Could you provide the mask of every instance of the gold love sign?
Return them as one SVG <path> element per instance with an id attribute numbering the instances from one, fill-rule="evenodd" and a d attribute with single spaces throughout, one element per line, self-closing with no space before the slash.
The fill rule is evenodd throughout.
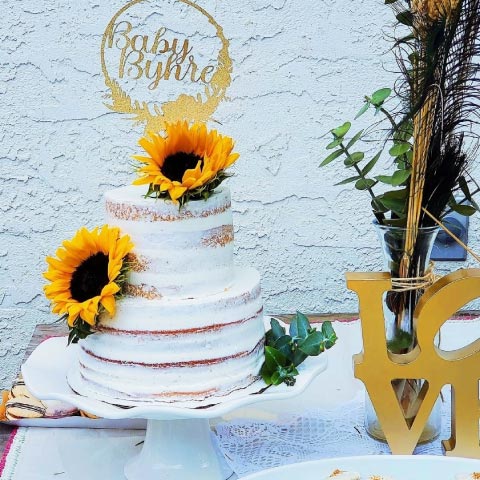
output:
<path id="1" fill-rule="evenodd" d="M 146 130 L 161 131 L 166 123 L 182 120 L 204 122 L 209 121 L 221 101 L 225 99 L 227 89 L 231 82 L 232 63 L 229 54 L 229 45 L 222 28 L 208 12 L 191 0 L 132 0 L 117 12 L 109 23 L 102 38 L 101 53 L 102 72 L 109 91 L 107 107 L 115 112 L 129 114 L 134 122 L 144 124 Z"/>
<path id="2" fill-rule="evenodd" d="M 407 354 L 401 355 L 388 352 L 385 330 L 382 296 L 392 288 L 390 275 L 386 273 L 346 273 L 347 287 L 357 293 L 359 300 L 361 325 L 363 338 L 363 352 L 354 356 L 354 375 L 363 381 L 369 395 L 390 448 L 394 454 L 412 454 L 442 387 L 447 384 L 452 386 L 451 438 L 442 442 L 447 455 L 453 455 L 480 458 L 479 431 L 479 419 L 480 339 L 476 339 L 468 345 L 455 351 L 445 351 L 435 345 L 435 338 L 441 326 L 462 307 L 480 296 L 480 269 L 465 269 L 446 275 L 425 290 L 414 312 L 414 325 L 417 336 L 417 346 Z M 413 424 L 408 426 L 392 386 L 392 381 L 398 379 L 426 379 L 419 397 L 421 403 Z"/>

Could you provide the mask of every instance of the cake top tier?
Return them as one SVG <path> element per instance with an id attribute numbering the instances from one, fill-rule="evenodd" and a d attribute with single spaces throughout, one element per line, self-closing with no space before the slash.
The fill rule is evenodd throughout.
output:
<path id="1" fill-rule="evenodd" d="M 179 205 L 167 200 L 145 197 L 145 187 L 130 185 L 105 192 L 106 208 L 108 216 L 113 219 L 132 221 L 159 222 L 173 222 L 194 219 L 202 219 L 223 213 L 230 209 L 231 204 L 230 193 L 228 187 L 220 187 L 215 192 L 207 201 L 203 200 L 190 201 L 179 210 Z"/>
<path id="2" fill-rule="evenodd" d="M 108 224 L 120 227 L 122 233 L 129 235 L 134 245 L 134 249 L 129 256 L 130 270 L 125 291 L 128 295 L 148 299 L 156 299 L 166 297 L 196 297 L 200 295 L 208 295 L 223 291 L 231 285 L 233 272 L 233 231 L 230 195 L 228 188 L 220 188 L 206 200 L 191 201 L 181 207 L 168 200 L 153 198 L 145 198 L 143 187 L 130 186 L 109 191 L 105 195 Z"/>

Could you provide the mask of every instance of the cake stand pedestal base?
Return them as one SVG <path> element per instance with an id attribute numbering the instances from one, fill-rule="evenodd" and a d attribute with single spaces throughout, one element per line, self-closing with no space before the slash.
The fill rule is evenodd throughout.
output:
<path id="1" fill-rule="evenodd" d="M 127 480 L 227 480 L 233 473 L 213 444 L 208 419 L 180 419 L 178 420 L 148 420 L 145 441 L 141 452 L 126 464 L 124 471 Z"/>

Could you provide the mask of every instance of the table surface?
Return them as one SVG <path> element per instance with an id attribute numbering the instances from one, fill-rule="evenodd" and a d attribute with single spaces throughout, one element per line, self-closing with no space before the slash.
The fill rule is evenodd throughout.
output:
<path id="1" fill-rule="evenodd" d="M 44 325 L 38 325 L 35 329 L 25 354 L 24 362 L 36 347 L 40 343 L 47 338 L 54 336 L 62 336 L 68 334 L 68 329 L 64 323 L 54 323 L 56 324 Z M 309 315 L 309 318 L 312 323 L 316 323 L 327 320 L 334 321 L 340 320 L 345 321 L 350 321 L 358 318 L 358 314 L 332 314 L 328 315 Z M 11 426 L 0 423 L 0 457 L 4 450 L 13 428 Z M 288 322 L 292 315 L 276 315 L 276 317 L 286 322 Z"/>

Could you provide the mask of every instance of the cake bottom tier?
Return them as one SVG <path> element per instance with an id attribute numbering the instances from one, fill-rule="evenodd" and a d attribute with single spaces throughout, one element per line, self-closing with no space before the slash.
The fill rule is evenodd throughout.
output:
<path id="1" fill-rule="evenodd" d="M 264 338 L 265 330 L 258 272 L 251 268 L 237 268 L 234 273 L 234 281 L 230 288 L 221 293 L 200 298 L 174 299 L 165 298 L 152 300 L 132 297 L 125 297 L 117 303 L 117 313 L 113 318 L 101 317 L 98 326 L 98 332 L 81 342 L 79 361 L 80 384 L 76 383 L 75 389 L 78 393 L 114 402 L 171 402 L 192 401 L 224 396 L 235 390 L 245 388 L 257 380 L 264 357 Z"/>

